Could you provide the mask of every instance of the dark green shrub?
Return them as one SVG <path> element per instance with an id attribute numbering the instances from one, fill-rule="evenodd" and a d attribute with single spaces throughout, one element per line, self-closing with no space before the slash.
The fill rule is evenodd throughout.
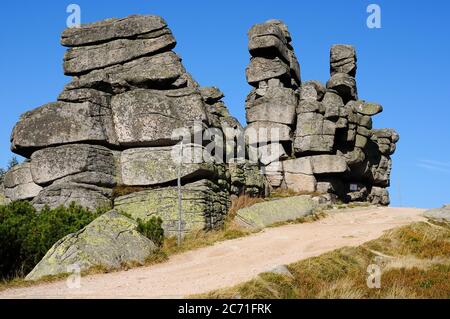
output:
<path id="1" fill-rule="evenodd" d="M 71 233 L 78 231 L 104 212 L 98 211 L 94 213 L 72 203 L 68 208 L 62 207 L 51 210 L 45 207 L 39 214 L 29 202 L 23 201 L 18 201 L 5 206 L 0 206 L 0 279 L 7 279 L 13 277 L 26 275 L 42 258 L 45 254 L 58 240 Z"/>
<path id="2" fill-rule="evenodd" d="M 162 227 L 163 222 L 161 218 L 156 216 L 152 216 L 151 218 L 146 221 L 145 222 L 140 219 L 137 220 L 138 224 L 138 226 L 137 230 L 142 234 L 151 240 L 158 246 L 162 246 L 164 238 L 164 231 Z"/>

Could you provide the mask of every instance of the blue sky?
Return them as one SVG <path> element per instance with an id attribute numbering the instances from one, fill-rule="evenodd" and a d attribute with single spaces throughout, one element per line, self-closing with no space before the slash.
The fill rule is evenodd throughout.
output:
<path id="1" fill-rule="evenodd" d="M 62 72 L 62 60 L 65 49 L 59 45 L 59 37 L 65 26 L 67 16 L 66 7 L 72 3 L 80 4 L 82 23 L 134 14 L 155 14 L 164 16 L 179 43 L 175 50 L 183 59 L 185 66 L 200 84 L 218 86 L 226 95 L 225 100 L 230 110 L 241 122 L 245 123 L 244 100 L 250 89 L 245 80 L 245 68 L 249 60 L 246 31 L 254 24 L 273 18 L 282 19 L 288 25 L 293 38 L 293 45 L 300 63 L 303 80 L 315 79 L 325 82 L 329 77 L 329 47 L 337 42 L 355 45 L 358 55 L 358 87 L 360 98 L 382 104 L 385 111 L 373 119 L 376 128 L 393 127 L 402 135 L 393 159 L 391 198 L 393 206 L 435 207 L 450 202 L 450 151 L 449 147 L 450 129 L 450 58 L 449 29 L 450 1 L 361 1 L 357 0 L 335 1 L 241 1 L 237 0 L 219 1 L 174 1 L 152 0 L 114 1 L 110 0 L 32 1 L 15 0 L 1 2 L 0 29 L 1 48 L 0 55 L 0 91 L 1 95 L 0 122 L 0 166 L 5 166 L 11 156 L 9 142 L 11 130 L 21 113 L 54 100 L 69 80 Z M 382 29 L 370 29 L 366 27 L 367 6 L 373 2 L 381 6 Z"/>

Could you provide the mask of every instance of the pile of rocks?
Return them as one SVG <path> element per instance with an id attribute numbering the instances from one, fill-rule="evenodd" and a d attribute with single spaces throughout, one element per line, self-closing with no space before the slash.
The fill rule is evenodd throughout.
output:
<path id="1" fill-rule="evenodd" d="M 22 115 L 12 134 L 12 151 L 25 157 L 27 161 L 8 172 L 5 181 L 5 194 L 11 200 L 30 199 L 38 210 L 45 206 L 54 207 L 75 202 L 92 209 L 102 206 L 115 207 L 136 217 L 144 218 L 157 214 L 163 216 L 165 229 L 169 233 L 178 229 L 178 198 L 177 185 L 179 161 L 182 157 L 181 172 L 184 230 L 215 227 L 221 224 L 229 207 L 231 182 L 225 163 L 207 161 L 204 156 L 205 150 L 204 131 L 208 128 L 240 127 L 239 123 L 230 116 L 222 100 L 223 94 L 217 88 L 200 88 L 183 66 L 179 57 L 172 50 L 177 44 L 165 21 L 157 16 L 132 16 L 122 19 L 111 19 L 65 30 L 60 43 L 69 48 L 64 57 L 64 73 L 74 77 L 54 103 L 47 104 Z M 181 152 L 180 136 L 185 137 Z M 200 133 L 200 140 L 191 138 Z M 192 154 L 200 155 L 193 160 Z"/>
<path id="2" fill-rule="evenodd" d="M 257 158 L 272 189 L 289 189 L 296 192 L 317 192 L 326 194 L 329 200 L 340 198 L 345 201 L 369 201 L 376 204 L 389 205 L 389 196 L 387 191 L 392 163 L 390 158 L 400 137 L 393 129 L 372 130 L 372 116 L 383 111 L 381 105 L 364 101 L 358 99 L 356 80 L 357 59 L 355 49 L 349 45 L 336 45 L 331 48 L 330 57 L 330 78 L 326 86 L 317 81 L 300 82 L 300 73 L 297 60 L 289 43 L 291 38 L 286 26 L 278 20 L 270 20 L 265 23 L 256 25 L 249 30 L 249 50 L 252 57 L 247 70 L 247 79 L 249 84 L 255 87 L 249 94 L 246 102 L 247 120 L 248 124 L 246 134 L 250 145 L 256 149 Z"/>

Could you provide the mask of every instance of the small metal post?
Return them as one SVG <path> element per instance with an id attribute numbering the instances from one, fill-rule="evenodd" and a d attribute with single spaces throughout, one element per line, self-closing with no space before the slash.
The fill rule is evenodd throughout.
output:
<path id="1" fill-rule="evenodd" d="M 178 212 L 179 216 L 178 225 L 178 240 L 177 242 L 179 247 L 181 245 L 182 233 L 182 201 L 181 180 L 181 172 L 183 157 L 183 139 L 181 139 L 180 150 L 180 155 L 178 167 L 177 187 L 178 189 Z"/>

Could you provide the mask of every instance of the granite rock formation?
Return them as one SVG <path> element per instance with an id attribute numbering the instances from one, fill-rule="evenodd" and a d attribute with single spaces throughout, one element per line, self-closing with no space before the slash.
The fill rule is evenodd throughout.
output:
<path id="1" fill-rule="evenodd" d="M 375 204 L 388 205 L 390 201 L 387 189 L 390 183 L 390 175 L 392 163 L 390 156 L 394 153 L 399 136 L 393 129 L 372 129 L 372 116 L 381 113 L 383 109 L 381 105 L 360 100 L 358 96 L 356 82 L 357 59 L 355 49 L 349 45 L 333 45 L 330 52 L 330 79 L 325 85 L 317 81 L 309 81 L 301 83 L 300 68 L 291 43 L 291 36 L 285 24 L 278 20 L 270 20 L 262 24 L 258 24 L 251 28 L 248 34 L 251 59 L 246 71 L 247 81 L 253 88 L 246 99 L 246 116 L 247 120 L 246 137 L 249 144 L 257 155 L 257 159 L 272 189 L 289 189 L 296 192 L 317 192 L 325 194 L 329 200 L 340 199 L 346 202 L 353 201 L 368 201 Z"/>
<path id="2" fill-rule="evenodd" d="M 234 174 L 232 191 L 232 177 L 222 156 L 206 159 L 208 144 L 234 152 L 237 143 L 226 144 L 203 139 L 206 129 L 215 129 L 222 134 L 243 135 L 243 129 L 237 120 L 230 115 L 222 99 L 224 95 L 219 89 L 212 87 L 200 87 L 186 70 L 177 54 L 171 50 L 177 44 L 165 21 L 157 16 L 136 16 L 119 19 L 110 19 L 65 30 L 62 35 L 61 44 L 69 48 L 64 57 L 64 73 L 73 77 L 55 101 L 23 114 L 13 130 L 11 139 L 12 151 L 25 157 L 27 161 L 7 173 L 4 185 L 6 198 L 12 200 L 30 200 L 39 210 L 47 205 L 51 208 L 75 202 L 91 209 L 117 206 L 123 211 L 142 218 L 153 215 L 163 216 L 166 233 L 178 230 L 177 178 L 180 173 L 182 186 L 181 190 L 184 215 L 183 232 L 196 228 L 209 229 L 220 226 L 228 209 L 231 191 L 238 194 L 247 188 L 254 193 L 261 193 L 262 179 L 257 169 L 252 171 L 257 182 L 252 182 L 250 176 Z M 235 164 L 246 169 L 244 148 L 243 163 Z M 184 138 L 182 151 L 179 139 Z M 200 140 L 193 138 L 196 134 L 201 136 Z"/>
<path id="3" fill-rule="evenodd" d="M 72 78 L 56 100 L 22 115 L 11 135 L 11 150 L 27 160 L 9 171 L 0 190 L 2 203 L 12 200 L 30 200 L 39 209 L 45 206 L 54 207 L 75 202 L 88 208 L 115 207 L 135 217 L 144 218 L 154 215 L 163 216 L 165 232 L 174 233 L 178 228 L 178 178 L 181 183 L 182 206 L 184 211 L 183 230 L 208 229 L 222 226 L 232 197 L 244 193 L 254 196 L 263 196 L 275 189 L 289 189 L 296 192 L 319 192 L 328 200 L 365 201 L 382 205 L 389 205 L 388 190 L 392 161 L 390 157 L 395 151 L 399 136 L 393 129 L 372 129 L 372 117 L 383 110 L 380 104 L 359 100 L 355 79 L 357 66 L 356 50 L 350 45 L 334 45 L 330 53 L 330 79 L 325 85 L 317 81 L 302 82 L 299 65 L 287 26 L 281 20 L 272 20 L 253 26 L 248 33 L 251 59 L 246 71 L 247 82 L 253 87 L 245 102 L 247 125 L 245 129 L 229 112 L 223 100 L 224 95 L 217 87 L 201 87 L 184 68 L 181 59 L 173 50 L 177 43 L 166 23 L 161 17 L 136 15 L 120 19 L 110 19 L 65 30 L 60 43 L 68 48 L 64 58 L 64 73 Z"/>

